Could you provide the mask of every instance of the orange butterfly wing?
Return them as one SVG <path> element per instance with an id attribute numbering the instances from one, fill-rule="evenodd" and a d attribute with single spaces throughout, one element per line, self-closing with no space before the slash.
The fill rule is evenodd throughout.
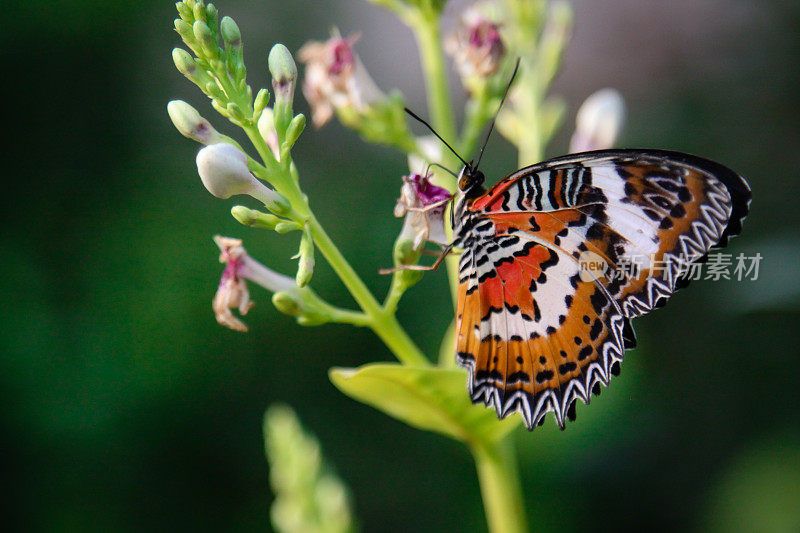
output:
<path id="1" fill-rule="evenodd" d="M 618 370 L 625 350 L 636 343 L 629 320 L 663 304 L 674 291 L 687 284 L 686 268 L 702 259 L 711 247 L 725 245 L 728 236 L 737 234 L 749 206 L 750 190 L 738 175 L 716 163 L 683 154 L 655 151 L 603 151 L 563 157 L 515 172 L 473 202 L 469 210 L 468 235 L 456 235 L 466 244 L 460 263 L 460 280 L 457 317 L 457 362 L 470 371 L 469 390 L 473 401 L 493 405 L 501 418 L 518 410 L 530 429 L 541 423 L 546 412 L 553 411 L 559 427 L 574 416 L 574 403 L 578 398 L 588 404 L 591 391 L 598 392 Z M 593 274 L 580 267 L 586 257 L 600 258 L 607 268 Z"/>

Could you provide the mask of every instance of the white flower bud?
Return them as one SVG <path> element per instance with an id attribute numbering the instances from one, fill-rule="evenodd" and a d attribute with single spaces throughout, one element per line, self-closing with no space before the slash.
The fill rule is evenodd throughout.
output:
<path id="1" fill-rule="evenodd" d="M 209 122 L 200 115 L 192 106 L 185 102 L 180 100 L 173 100 L 168 103 L 167 110 L 170 118 L 178 131 L 184 136 L 206 145 L 223 142 L 223 136 L 218 133 Z"/>
<path id="2" fill-rule="evenodd" d="M 270 108 L 264 108 L 261 115 L 258 120 L 257 125 L 260 134 L 267 144 L 275 156 L 276 160 L 280 161 L 280 148 L 278 142 L 278 137 L 274 122 L 274 111 Z"/>
<path id="3" fill-rule="evenodd" d="M 570 152 L 579 152 L 612 148 L 622 128 L 625 115 L 625 104 L 622 96 L 616 89 L 608 88 L 597 91 L 586 99 L 579 109 L 576 118 L 576 129 L 570 142 Z"/>
<path id="4" fill-rule="evenodd" d="M 247 194 L 256 187 L 257 180 L 249 171 L 245 154 L 231 144 L 225 143 L 220 143 L 208 146 L 200 150 L 196 159 L 199 174 L 206 188 L 216 197 L 225 199 L 238 194 Z"/>
<path id="5" fill-rule="evenodd" d="M 268 67 L 273 79 L 273 86 L 276 99 L 284 99 L 291 100 L 298 75 L 297 67 L 290 51 L 282 43 L 277 43 L 270 51 L 268 58 Z"/>
<path id="6" fill-rule="evenodd" d="M 247 159 L 244 153 L 233 145 L 226 143 L 217 143 L 201 149 L 196 158 L 198 172 L 205 187 L 215 196 L 222 199 L 226 199 L 234 195 L 247 194 L 261 201 L 269 208 L 279 214 L 285 213 L 288 206 L 287 201 L 274 191 L 267 187 L 250 173 L 247 164 Z"/>

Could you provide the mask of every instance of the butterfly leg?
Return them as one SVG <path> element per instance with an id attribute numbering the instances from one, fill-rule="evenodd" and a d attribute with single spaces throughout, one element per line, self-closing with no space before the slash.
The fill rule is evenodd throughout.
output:
<path id="1" fill-rule="evenodd" d="M 401 265 L 396 267 L 385 269 L 380 269 L 378 273 L 383 275 L 405 270 L 424 271 L 430 271 L 437 270 L 447 255 L 452 251 L 453 245 L 451 244 L 446 247 L 441 253 L 433 264 L 429 266 L 421 265 Z"/>

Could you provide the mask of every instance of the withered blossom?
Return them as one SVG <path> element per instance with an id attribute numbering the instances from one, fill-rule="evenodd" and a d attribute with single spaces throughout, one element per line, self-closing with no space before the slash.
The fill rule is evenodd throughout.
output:
<path id="1" fill-rule="evenodd" d="M 236 308 L 243 317 L 255 305 L 251 300 L 246 280 L 250 280 L 274 292 L 291 292 L 297 288 L 293 279 L 274 272 L 249 256 L 243 246 L 241 240 L 215 235 L 214 240 L 220 249 L 219 261 L 226 264 L 216 293 L 212 302 L 212 306 L 217 320 L 220 324 L 236 331 L 247 332 L 247 326 L 231 312 Z"/>
<path id="2" fill-rule="evenodd" d="M 482 5 L 474 5 L 464 11 L 460 18 L 459 27 L 445 40 L 445 47 L 448 54 L 452 56 L 459 74 L 464 81 L 474 78 L 486 78 L 496 73 L 499 69 L 506 50 L 500 31 L 500 26 L 486 15 Z"/>
<path id="3" fill-rule="evenodd" d="M 441 245 L 447 245 L 444 223 L 444 215 L 447 202 L 451 199 L 451 193 L 446 189 L 435 185 L 430 182 L 430 174 L 424 176 L 415 173 L 408 176 L 403 176 L 403 184 L 400 196 L 394 210 L 395 216 L 401 217 L 405 216 L 404 225 L 399 238 L 413 241 L 413 248 L 419 250 L 426 240 Z"/>
<path id="4" fill-rule="evenodd" d="M 331 119 L 335 110 L 342 108 L 352 108 L 360 112 L 365 110 L 371 105 L 386 98 L 384 94 L 377 86 L 358 57 L 353 50 L 353 44 L 358 40 L 358 34 L 343 38 L 337 34 L 325 42 L 311 41 L 305 44 L 298 52 L 299 59 L 306 65 L 303 86 L 303 92 L 311 107 L 313 125 L 319 129 Z"/>

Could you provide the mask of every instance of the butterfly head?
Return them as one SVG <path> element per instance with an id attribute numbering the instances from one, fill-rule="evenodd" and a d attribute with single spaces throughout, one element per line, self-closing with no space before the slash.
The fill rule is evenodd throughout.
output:
<path id="1" fill-rule="evenodd" d="M 484 174 L 470 163 L 467 163 L 462 169 L 459 175 L 457 184 L 460 191 L 468 195 L 474 192 L 482 191 L 482 185 L 485 178 Z"/>

